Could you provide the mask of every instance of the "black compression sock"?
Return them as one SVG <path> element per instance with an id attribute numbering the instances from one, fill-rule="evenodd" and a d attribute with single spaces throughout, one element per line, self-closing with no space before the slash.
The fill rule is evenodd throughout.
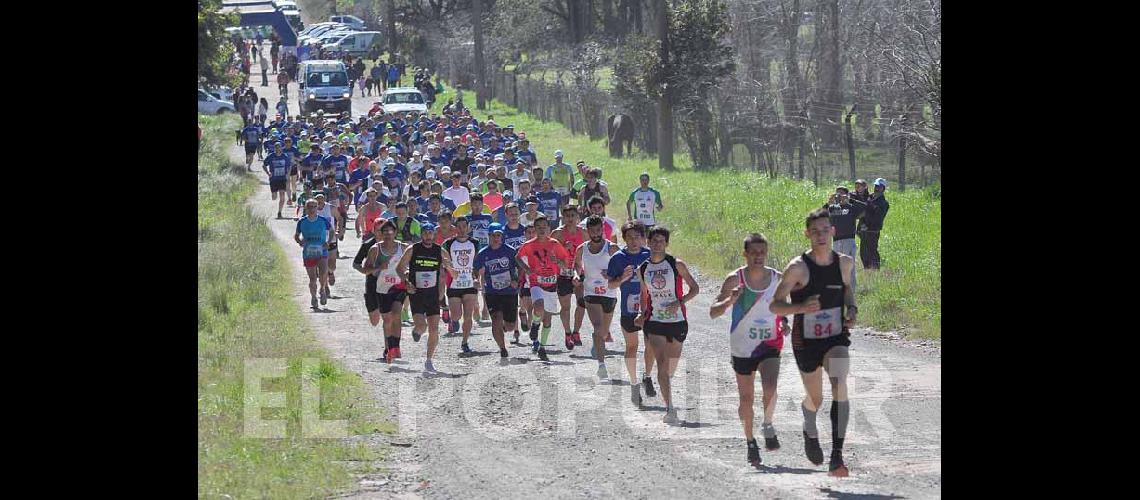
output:
<path id="1" fill-rule="evenodd" d="M 830 413 L 832 427 L 833 445 L 833 450 L 842 450 L 843 442 L 845 438 L 846 430 L 849 419 L 850 407 L 849 401 L 833 401 L 831 406 Z"/>

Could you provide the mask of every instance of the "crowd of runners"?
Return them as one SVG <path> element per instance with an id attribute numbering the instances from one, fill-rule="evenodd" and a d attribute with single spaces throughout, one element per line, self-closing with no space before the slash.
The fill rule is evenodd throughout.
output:
<path id="1" fill-rule="evenodd" d="M 511 347 L 527 349 L 546 362 L 556 315 L 566 353 L 588 343 L 600 379 L 609 379 L 605 344 L 612 341 L 615 314 L 624 344 L 624 366 L 632 404 L 641 408 L 644 397 L 661 397 L 665 405 L 664 423 L 678 423 L 670 385 L 694 314 L 687 305 L 701 290 L 683 260 L 668 253 L 671 233 L 656 220 L 667 204 L 647 172 L 626 196 L 612 195 L 600 169 L 583 161 L 567 163 L 563 152 L 555 149 L 551 164 L 544 166 L 525 133 L 491 118 L 479 121 L 465 108 L 449 106 L 444 113 L 397 114 L 381 111 L 360 117 L 314 115 L 306 120 L 279 112 L 273 119 L 249 120 L 236 139 L 245 146 L 247 169 L 260 159 L 281 219 L 296 219 L 295 239 L 308 275 L 312 309 L 324 307 L 337 281 L 336 263 L 349 227 L 360 240 L 350 271 L 364 275 L 364 307 L 373 326 L 381 329 L 384 340 L 383 359 L 390 364 L 401 357 L 403 333 L 409 327 L 414 344 L 427 334 L 424 375 L 434 375 L 441 328 L 461 338 L 459 356 L 473 351 L 468 342 L 475 321 L 489 321 L 502 363 L 507 365 Z M 781 272 L 768 265 L 771 242 L 760 233 L 749 234 L 735 251 L 742 252 L 746 265 L 726 275 L 708 317 L 730 314 L 731 367 L 735 371 L 748 461 L 755 467 L 762 462 L 753 429 L 754 375 L 760 372 L 763 414 L 761 430 L 767 451 L 780 448 L 773 419 L 781 354 L 787 335 L 807 394 L 802 406 L 806 456 L 814 465 L 824 463 L 815 417 L 822 407 L 824 372 L 832 385 L 830 474 L 847 476 L 842 453 L 850 412 L 847 390 L 849 332 L 856 319 L 853 256 L 835 251 L 834 205 L 849 205 L 846 196 L 806 215 L 804 222 L 810 249 L 793 259 Z M 623 222 L 613 219 L 614 201 L 625 209 Z M 887 183 L 879 178 L 874 191 L 881 193 Z M 589 341 L 581 339 L 585 318 Z M 643 338 L 645 354 L 636 359 Z"/>

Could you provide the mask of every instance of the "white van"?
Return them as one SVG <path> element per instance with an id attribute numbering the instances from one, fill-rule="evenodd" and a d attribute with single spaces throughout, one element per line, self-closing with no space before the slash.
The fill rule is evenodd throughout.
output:
<path id="1" fill-rule="evenodd" d="M 349 112 L 351 117 L 351 90 L 347 76 L 346 68 L 343 62 L 335 60 L 314 60 L 302 62 L 299 67 L 298 96 L 302 115 L 306 116 L 319 110 L 329 113 Z"/>
<path id="2" fill-rule="evenodd" d="M 329 50 L 331 54 L 338 56 L 346 54 L 350 54 L 356 56 L 364 55 L 370 52 L 374 46 L 380 45 L 381 41 L 381 32 L 377 31 L 361 31 L 347 34 L 341 38 L 331 43 L 323 45 L 323 48 Z"/>

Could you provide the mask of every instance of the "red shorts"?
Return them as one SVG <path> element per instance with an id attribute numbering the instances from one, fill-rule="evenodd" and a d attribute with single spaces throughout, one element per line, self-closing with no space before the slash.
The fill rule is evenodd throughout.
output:
<path id="1" fill-rule="evenodd" d="M 303 263 L 306 268 L 316 267 L 319 263 L 324 257 L 320 258 L 308 259 L 303 259 Z"/>

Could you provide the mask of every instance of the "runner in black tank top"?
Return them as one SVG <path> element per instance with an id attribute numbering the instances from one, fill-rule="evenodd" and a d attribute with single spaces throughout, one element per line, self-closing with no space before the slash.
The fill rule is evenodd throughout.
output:
<path id="1" fill-rule="evenodd" d="M 850 413 L 846 380 L 849 369 L 849 328 L 854 325 L 857 311 L 850 281 L 856 267 L 852 257 L 832 251 L 832 239 L 836 230 L 831 226 L 827 210 L 819 209 L 807 215 L 805 236 L 811 241 L 811 250 L 793 259 L 786 268 L 774 295 L 770 310 L 777 315 L 794 315 L 792 334 L 793 353 L 800 371 L 807 395 L 803 403 L 805 451 L 809 460 L 816 465 L 823 463 L 823 454 L 819 443 L 816 416 L 822 402 L 822 381 L 824 370 L 831 383 L 833 399 L 830 411 L 833 442 L 829 467 L 831 476 L 846 477 L 849 472 L 842 459 L 842 449 Z"/>
<path id="2" fill-rule="evenodd" d="M 428 345 L 424 371 L 425 375 L 435 373 L 432 360 L 438 342 L 440 313 L 440 305 L 444 300 L 442 294 L 442 270 L 450 266 L 449 254 L 442 251 L 442 247 L 434 243 L 437 228 L 434 224 L 428 223 L 421 226 L 421 241 L 412 245 L 398 265 L 398 272 L 406 284 L 413 321 L 413 340 L 418 342 L 425 328 L 429 333 Z"/>

